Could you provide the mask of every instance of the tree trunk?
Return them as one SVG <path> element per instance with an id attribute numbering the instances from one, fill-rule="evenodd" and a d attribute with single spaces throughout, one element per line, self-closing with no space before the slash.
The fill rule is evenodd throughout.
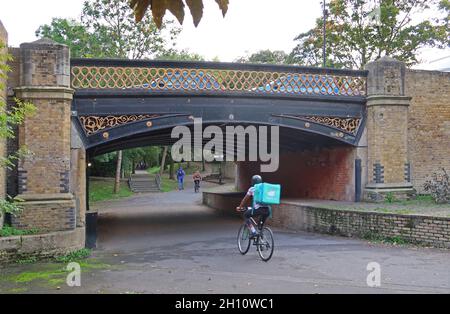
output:
<path id="1" fill-rule="evenodd" d="M 117 158 L 116 171 L 114 189 L 114 193 L 117 194 L 119 193 L 120 189 L 120 184 L 122 160 L 122 152 L 121 150 L 117 152 Z"/>
<path id="2" fill-rule="evenodd" d="M 163 154 L 162 156 L 160 170 L 160 176 L 162 177 L 164 171 L 166 159 L 167 156 L 168 146 L 164 146 Z"/>
<path id="3" fill-rule="evenodd" d="M 175 180 L 174 179 L 174 162 L 172 158 L 170 160 L 169 175 L 169 179 Z"/>

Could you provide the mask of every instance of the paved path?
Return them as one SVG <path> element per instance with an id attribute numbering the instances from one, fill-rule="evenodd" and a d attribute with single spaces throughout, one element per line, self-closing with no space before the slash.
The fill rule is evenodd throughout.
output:
<path id="1" fill-rule="evenodd" d="M 60 290 L 34 287 L 34 291 L 44 292 L 133 293 L 401 293 L 450 293 L 450 252 L 433 249 L 382 246 L 358 240 L 307 233 L 291 233 L 275 230 L 276 249 L 272 260 L 267 263 L 261 261 L 254 248 L 245 256 L 239 255 L 234 238 L 241 221 L 218 216 L 211 210 L 200 205 L 200 194 L 194 194 L 189 185 L 186 190 L 158 194 L 142 195 L 113 202 L 105 202 L 100 205 L 99 236 L 99 247 L 93 257 L 113 267 L 94 270 L 83 275 L 81 288 L 70 288 L 62 285 Z M 369 262 L 378 262 L 381 266 L 381 288 L 369 288 L 366 283 L 368 272 L 365 268 Z M 32 283 L 29 291 L 33 291 Z"/>

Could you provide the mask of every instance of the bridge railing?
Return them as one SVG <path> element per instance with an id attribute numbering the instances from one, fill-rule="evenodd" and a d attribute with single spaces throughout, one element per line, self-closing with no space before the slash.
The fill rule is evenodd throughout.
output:
<path id="1" fill-rule="evenodd" d="M 291 95 L 365 97 L 366 93 L 366 85 L 367 71 L 361 71 L 306 67 L 228 63 L 200 62 L 156 61 L 132 60 L 90 59 L 71 59 L 71 84 L 73 89 L 80 90 L 84 89 L 95 90 L 144 90 L 157 92 L 218 93 L 229 93 Z"/>

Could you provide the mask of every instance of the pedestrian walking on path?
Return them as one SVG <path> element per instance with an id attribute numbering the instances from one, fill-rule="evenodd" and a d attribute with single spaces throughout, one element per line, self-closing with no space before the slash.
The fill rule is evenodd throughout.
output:
<path id="1" fill-rule="evenodd" d="M 179 169 L 177 171 L 176 176 L 177 174 L 178 188 L 180 190 L 184 190 L 184 181 L 185 173 L 181 166 L 179 166 Z"/>

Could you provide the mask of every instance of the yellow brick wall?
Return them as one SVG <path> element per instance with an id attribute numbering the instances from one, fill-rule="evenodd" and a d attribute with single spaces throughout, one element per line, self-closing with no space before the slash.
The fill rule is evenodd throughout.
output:
<path id="1" fill-rule="evenodd" d="M 407 96 L 413 96 L 409 110 L 408 137 L 408 144 L 411 167 L 413 185 L 419 192 L 423 192 L 423 184 L 429 175 L 434 172 L 443 167 L 450 173 L 450 73 L 431 71 L 426 71 L 408 70 L 406 73 L 405 91 Z"/>
<path id="2" fill-rule="evenodd" d="M 35 115 L 25 121 L 23 127 L 21 127 L 19 144 L 24 145 L 31 151 L 31 155 L 22 163 L 21 168 L 26 171 L 26 188 L 23 194 L 45 194 L 60 193 L 61 189 L 61 174 L 70 170 L 70 105 L 69 101 L 59 100 L 42 100 L 32 99 L 32 101 L 37 108 Z"/>
<path id="3" fill-rule="evenodd" d="M 369 171 L 368 178 L 370 183 L 373 183 L 373 176 L 372 174 L 375 163 L 380 163 L 384 168 L 384 183 L 401 183 L 405 182 L 405 164 L 408 162 L 407 157 L 407 138 L 406 134 L 407 114 L 407 106 L 373 106 L 368 109 L 367 131 L 370 136 L 368 136 L 368 167 Z"/>

